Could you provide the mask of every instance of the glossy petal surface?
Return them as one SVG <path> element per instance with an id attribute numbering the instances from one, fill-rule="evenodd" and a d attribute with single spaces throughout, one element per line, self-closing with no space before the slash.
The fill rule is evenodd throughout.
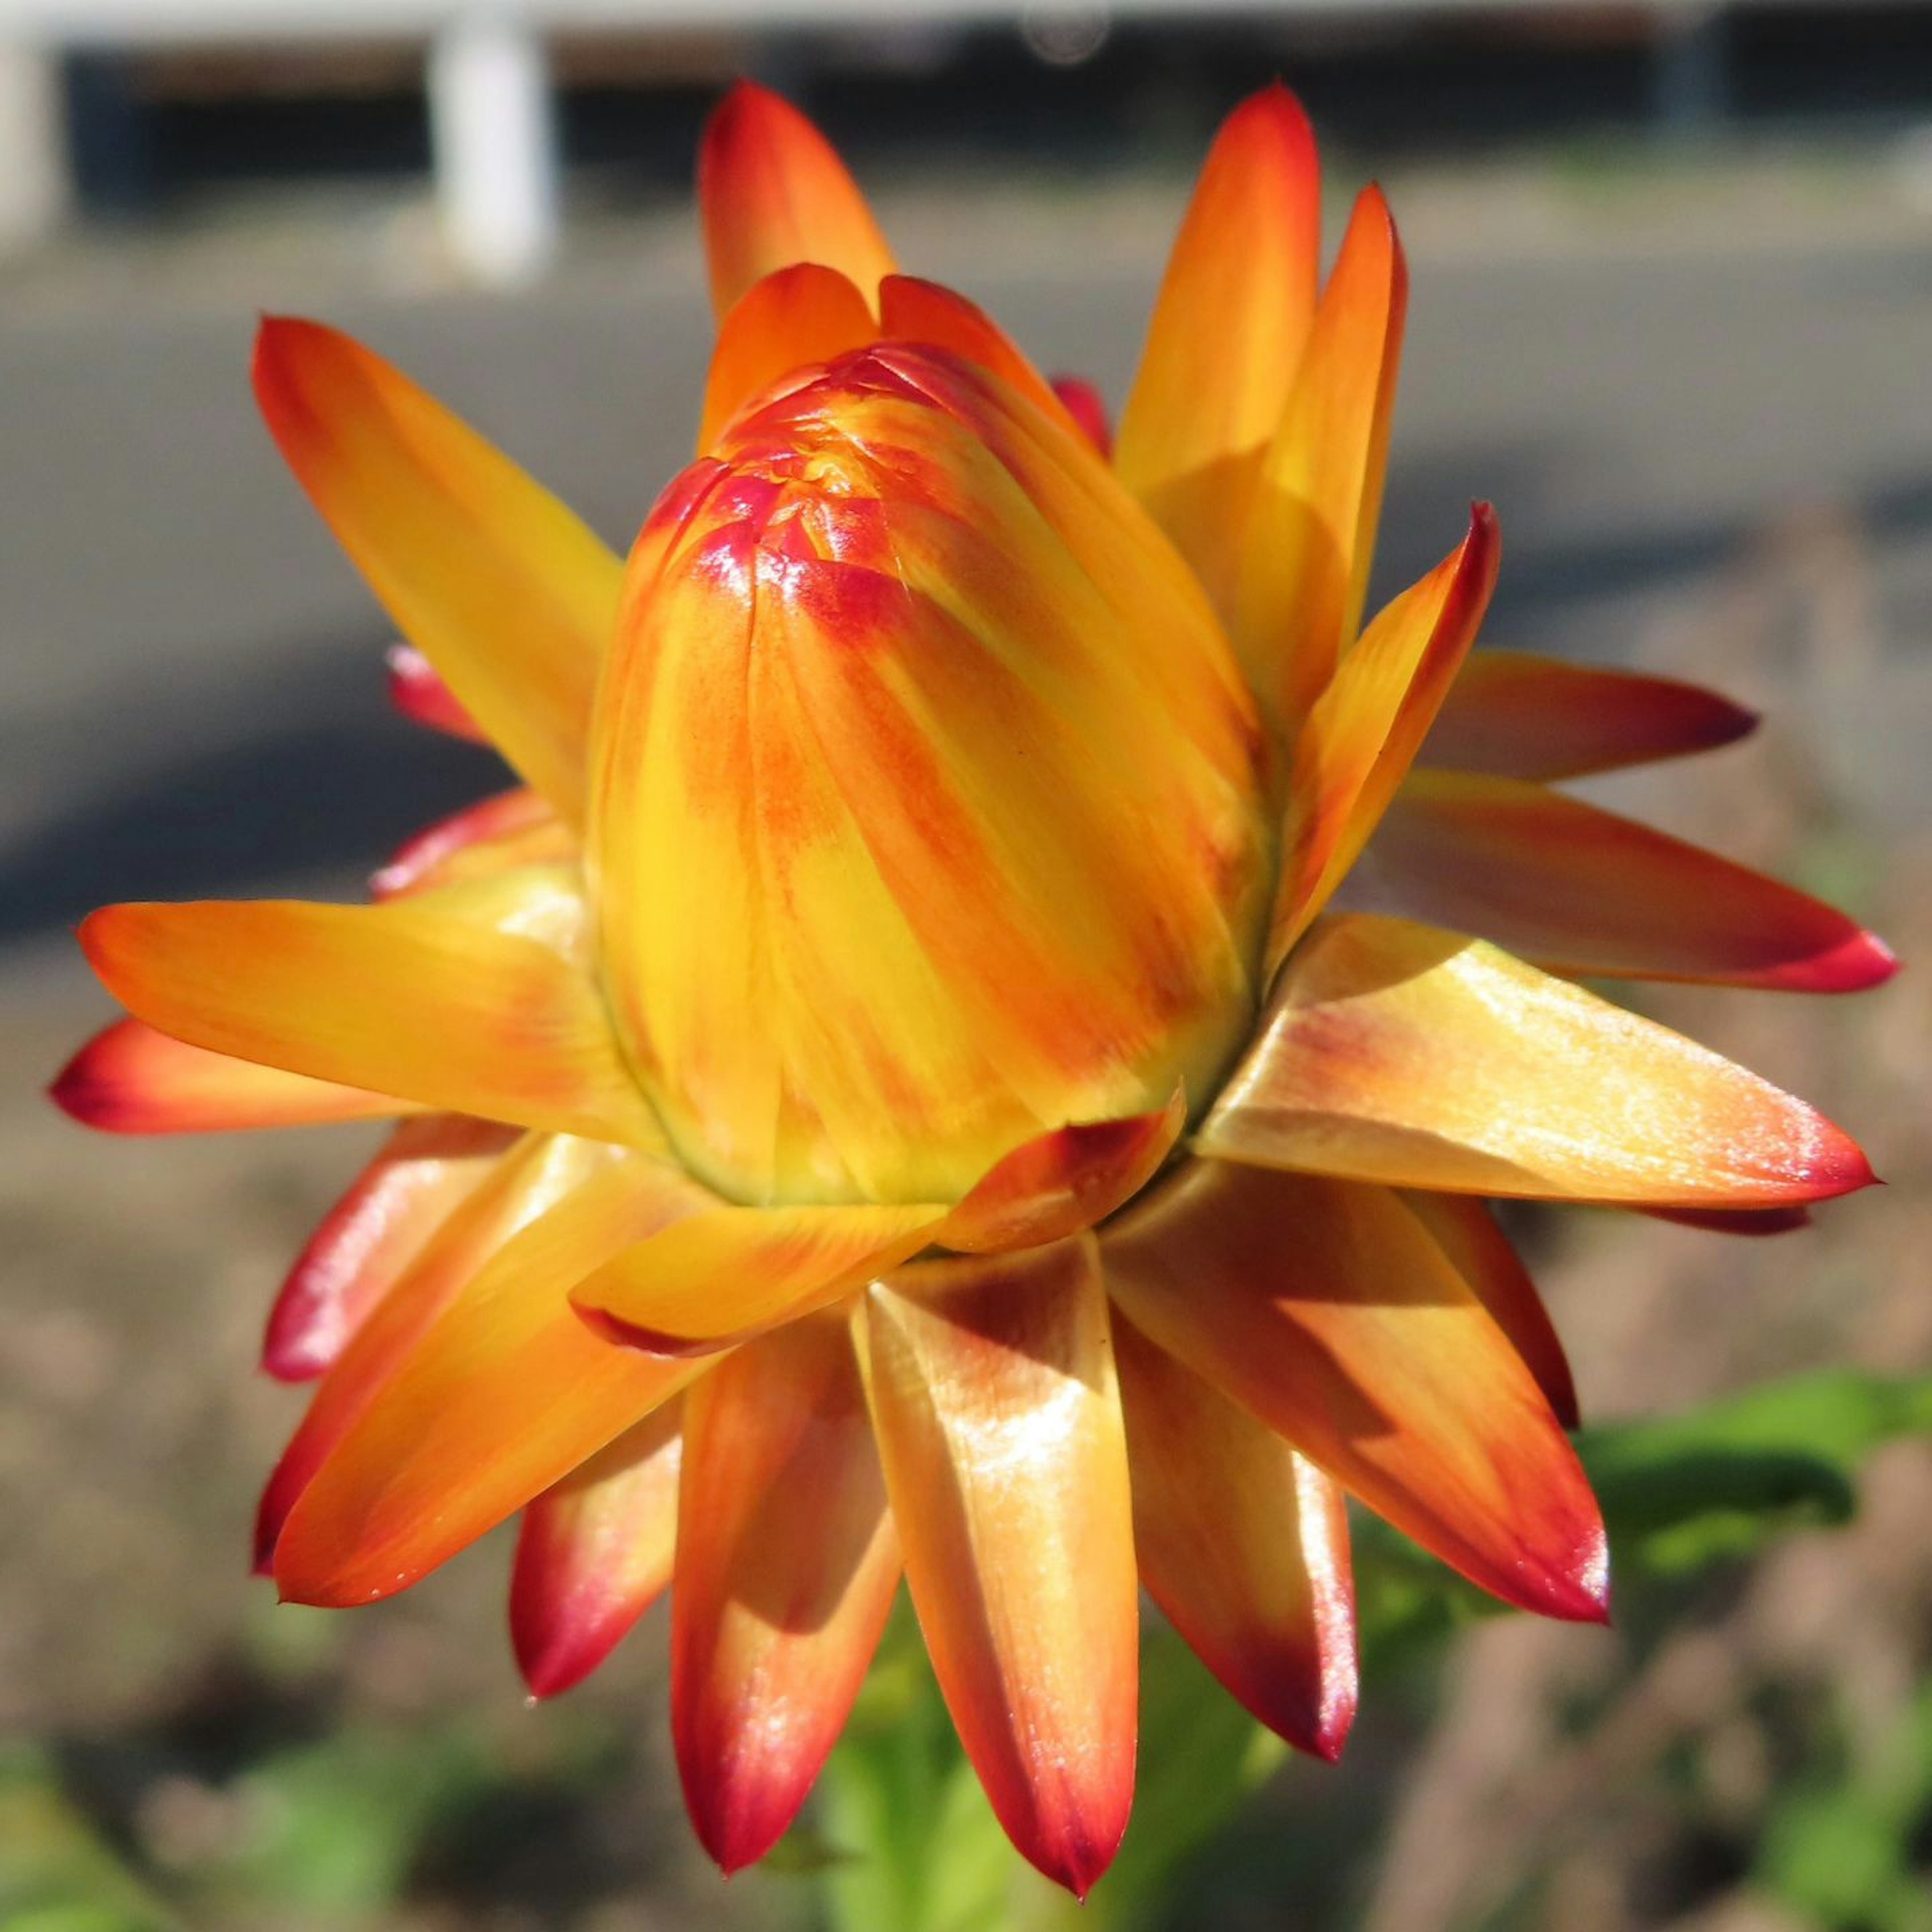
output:
<path id="1" fill-rule="evenodd" d="M 1432 573 L 1379 614 L 1311 710 L 1292 754 L 1282 866 L 1268 952 L 1270 966 L 1279 963 L 1336 890 L 1369 840 L 1404 778 L 1472 643 L 1495 584 L 1500 542 L 1492 512 L 1477 505 L 1466 542 Z"/>
<path id="2" fill-rule="evenodd" d="M 1388 1520 L 1484 1588 L 1518 1606 L 1557 1617 L 1598 1620 L 1605 1612 L 1608 1562 L 1599 1514 L 1576 1455 L 1518 1354 L 1419 1222 L 1387 1190 L 1199 1162 L 1108 1232 L 1103 1258 L 1108 1289 L 1141 1333 L 1223 1390 Z"/>
<path id="3" fill-rule="evenodd" d="M 1019 1255 L 925 1265 L 867 1294 L 868 1388 L 912 1595 L 938 1680 L 967 1751 L 1008 1836 L 1039 1868 L 1083 1896 L 1114 1856 L 1131 1804 L 1136 1713 L 1136 1590 L 1126 1450 L 1103 1294 L 1088 1238 Z"/>
<path id="4" fill-rule="evenodd" d="M 714 112 L 705 131 L 698 160 L 698 190 L 714 308 L 721 318 L 762 277 L 797 262 L 815 262 L 838 270 L 870 301 L 880 280 L 896 264 L 865 200 L 834 149 L 806 117 L 778 95 L 749 82 L 740 82 Z"/>
<path id="5" fill-rule="evenodd" d="M 674 1169 L 633 1156 L 595 1174 L 508 1243 L 458 1293 L 341 1435 L 289 1514 L 274 1552 L 274 1575 L 285 1599 L 338 1606 L 367 1602 L 404 1588 L 529 1502 L 681 1390 L 703 1365 L 616 1347 L 594 1336 L 568 1304 L 568 1290 L 612 1255 L 694 1208 L 703 1197 Z M 376 1324 L 371 1321 L 344 1361 L 344 1369 Z"/>
<path id="6" fill-rule="evenodd" d="M 374 1118 L 413 1111 L 412 1105 L 392 1096 L 261 1065 L 176 1040 L 136 1018 L 111 1023 L 80 1050 L 50 1085 L 50 1096 L 74 1119 L 99 1130 L 130 1134 L 184 1133 L 260 1129 Z"/>
<path id="7" fill-rule="evenodd" d="M 271 317 L 262 324 L 254 368 L 257 400 L 285 459 L 399 628 L 434 665 L 458 703 L 529 782 L 573 821 L 581 814 L 584 750 L 594 683 L 617 606 L 622 573 L 619 560 L 572 512 L 394 367 L 343 334 L 308 322 Z"/>
<path id="8" fill-rule="evenodd" d="M 1319 304 L 1281 422 L 1267 451 L 1245 525 L 1234 634 L 1251 677 L 1292 730 L 1333 674 L 1360 620 L 1380 508 L 1407 296 L 1407 272 L 1392 219 L 1378 188 L 1361 194 Z"/>
<path id="9" fill-rule="evenodd" d="M 678 1492 L 682 1448 L 681 1402 L 675 1399 L 657 1409 L 528 1503 L 521 1519 L 510 1592 L 510 1628 L 518 1664 L 532 1696 L 557 1696 L 592 1674 L 670 1582 L 676 1546 Z"/>
<path id="10" fill-rule="evenodd" d="M 1278 85 L 1252 96 L 1227 119 L 1210 150 L 1168 262 L 1136 376 L 1121 413 L 1115 459 L 1119 475 L 1186 556 L 1225 613 L 1232 608 L 1240 542 L 1263 453 L 1280 425 L 1315 310 L 1320 219 L 1318 165 L 1311 130 L 1294 97 Z"/>
<path id="11" fill-rule="evenodd" d="M 802 261 L 768 274 L 746 290 L 722 320 L 710 365 L 697 446 L 700 456 L 712 448 L 732 416 L 758 394 L 802 366 L 820 363 L 874 340 L 879 331 L 867 299 L 842 272 L 814 262 Z"/>
<path id="12" fill-rule="evenodd" d="M 1358 1686 L 1354 1602 L 1345 1502 L 1340 1486 L 1229 1398 L 1145 1339 L 1117 1312 L 1113 1324 L 1132 1476 L 1136 1547 L 1142 1581 L 1168 1620 L 1234 1696 L 1264 1724 L 1300 1748 L 1330 1760 L 1338 1756 L 1355 1712 Z"/>
<path id="13" fill-rule="evenodd" d="M 1528 780 L 1557 780 L 1714 748 L 1746 735 L 1757 723 L 1756 714 L 1718 694 L 1677 680 L 1568 662 L 1528 653 L 1486 648 L 1472 653 L 1444 704 L 1420 755 L 1424 764 Z"/>
<path id="14" fill-rule="evenodd" d="M 1415 772 L 1394 797 L 1345 890 L 1347 906 L 1449 927 L 1487 939 L 1551 970 L 1590 976 L 1708 981 L 1794 991 L 1848 992 L 1880 983 L 1897 968 L 1883 944 L 1834 908 L 1767 877 L 1641 824 L 1530 782 L 1457 773 Z"/>
<path id="15" fill-rule="evenodd" d="M 764 1856 L 791 1822 L 844 1722 L 881 1634 L 902 1569 L 847 1318 L 835 1314 L 802 1322 L 735 1354 L 706 1377 L 690 1396 L 670 1646 L 672 1728 L 687 1804 L 701 1841 L 728 1874 Z"/>
<path id="16" fill-rule="evenodd" d="M 116 905 L 93 914 L 82 927 L 82 943 L 103 982 L 137 1016 L 199 1046 L 438 1108 L 601 1138 L 654 1143 L 656 1133 L 620 1054 L 590 977 L 543 938 L 479 925 L 428 898 L 406 898 L 370 908 L 280 901 Z"/>
<path id="17" fill-rule="evenodd" d="M 1810 1108 L 1708 1049 L 1466 936 L 1372 915 L 1336 915 L 1318 925 L 1287 962 L 1262 1036 L 1196 1137 L 1202 1151 L 1243 1160 L 1425 1189 L 1667 1207 L 1754 1208 L 1822 1198 L 1866 1186 L 1874 1177 L 1856 1144 Z"/>
<path id="18" fill-rule="evenodd" d="M 308 1241 L 277 1297 L 266 1328 L 262 1366 L 272 1376 L 286 1382 L 310 1379 L 331 1367 L 367 1316 L 394 1288 L 457 1207 L 476 1190 L 517 1138 L 508 1127 L 460 1116 L 432 1114 L 405 1123 L 396 1130 Z"/>

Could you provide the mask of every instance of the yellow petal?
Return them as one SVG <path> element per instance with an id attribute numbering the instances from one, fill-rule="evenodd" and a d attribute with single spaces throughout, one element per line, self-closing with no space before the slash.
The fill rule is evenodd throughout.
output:
<path id="1" fill-rule="evenodd" d="M 258 336 L 254 371 L 256 398 L 289 465 L 401 632 L 431 662 L 460 704 L 529 783 L 573 822 L 580 816 L 590 704 L 622 586 L 620 562 L 572 512 L 393 367 L 347 337 L 312 322 L 270 317 Z"/>
<path id="2" fill-rule="evenodd" d="M 715 310 L 722 318 L 753 284 L 775 271 L 800 262 L 814 262 L 840 271 L 870 302 L 881 278 L 893 271 L 894 259 L 865 200 L 830 143 L 806 116 L 778 96 L 750 82 L 740 82 L 716 110 L 706 128 L 698 160 L 698 191 Z"/>
<path id="3" fill-rule="evenodd" d="M 1318 926 L 1287 962 L 1263 1034 L 1196 1137 L 1202 1151 L 1232 1159 L 1430 1190 L 1670 1207 L 1762 1207 L 1826 1198 L 1866 1186 L 1874 1177 L 1862 1154 L 1841 1132 L 1804 1104 L 1706 1048 L 1466 936 L 1370 915 L 1335 915 Z"/>
<path id="4" fill-rule="evenodd" d="M 1263 453 L 1280 424 L 1315 310 L 1319 238 L 1319 169 L 1312 131 L 1295 98 L 1278 84 L 1251 96 L 1226 120 L 1211 148 L 1169 260 L 1136 379 L 1121 414 L 1115 457 L 1118 473 L 1188 559 L 1224 612 L 1232 611 L 1240 539 Z"/>
<path id="5" fill-rule="evenodd" d="M 701 1842 L 728 1874 L 762 1857 L 792 1822 L 844 1722 L 875 1650 L 896 1590 L 902 1566 L 846 1318 L 830 1316 L 804 1321 L 736 1353 L 706 1376 L 689 1397 L 671 1639 L 671 1727 L 688 1805 Z"/>
<path id="6" fill-rule="evenodd" d="M 1047 1874 L 1083 1895 L 1113 1858 L 1131 1804 L 1136 1718 L 1137 1595 L 1125 1445 L 1103 1294 L 1089 1237 L 1020 1254 L 924 1265 L 868 1291 L 866 1383 L 911 1594 L 941 1690 L 994 1811 L 1019 1851 Z"/>
<path id="7" fill-rule="evenodd" d="M 1378 520 L 1407 296 L 1407 273 L 1392 220 L 1379 189 L 1370 187 L 1358 198 L 1334 269 L 1323 292 L 1281 424 L 1266 452 L 1245 526 L 1234 638 L 1257 690 L 1266 693 L 1292 730 L 1327 683 L 1360 623 Z"/>

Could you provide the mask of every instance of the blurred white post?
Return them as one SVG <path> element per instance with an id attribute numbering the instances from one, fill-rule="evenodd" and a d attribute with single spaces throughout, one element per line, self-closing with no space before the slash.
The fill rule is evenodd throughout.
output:
<path id="1" fill-rule="evenodd" d="M 540 34 L 514 10 L 484 4 L 463 12 L 438 32 L 430 49 L 427 81 L 433 162 L 440 219 L 453 256 L 467 274 L 490 286 L 512 286 L 538 276 L 556 252 L 560 221 L 560 188 L 557 132 L 545 50 Z"/>
<path id="2" fill-rule="evenodd" d="M 0 44 L 0 254 L 30 244 L 48 236 L 68 216 L 73 200 L 62 71 L 58 56 L 50 49 L 23 42 Z"/>

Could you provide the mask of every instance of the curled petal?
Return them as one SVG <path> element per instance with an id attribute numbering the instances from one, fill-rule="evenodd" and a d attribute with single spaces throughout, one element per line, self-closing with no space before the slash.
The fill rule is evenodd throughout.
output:
<path id="1" fill-rule="evenodd" d="M 1382 611 L 1310 710 L 1289 763 L 1289 802 L 1268 956 L 1270 969 L 1279 963 L 1331 896 L 1366 845 L 1408 770 L 1474 640 L 1496 581 L 1500 541 L 1492 510 L 1475 505 L 1468 537 L 1441 566 Z"/>
<path id="2" fill-rule="evenodd" d="M 1774 880 L 1645 826 L 1529 782 L 1444 772 L 1414 772 L 1396 796 L 1343 891 L 1348 906 L 1444 926 L 1488 939 L 1551 970 L 1588 976 L 1695 980 L 1805 992 L 1854 992 L 1882 982 L 1898 965 L 1884 944 L 1830 906 Z"/>
<path id="3" fill-rule="evenodd" d="M 1117 1312 L 1112 1324 L 1132 1468 L 1136 1545 L 1142 1579 L 1165 1615 L 1228 1690 L 1260 1720 L 1298 1748 L 1330 1761 L 1338 1756 L 1355 1713 L 1358 1679 L 1346 1502 L 1340 1486 L 1234 1402 L 1143 1337 Z"/>
<path id="4" fill-rule="evenodd" d="M 571 1300 L 586 1324 L 614 1342 L 668 1354 L 714 1352 L 844 1298 L 874 1275 L 893 1268 L 926 1244 L 944 1221 L 945 1210 L 934 1204 L 760 1208 L 723 1205 L 679 1221 L 602 1266 L 574 1288 Z"/>
<path id="5" fill-rule="evenodd" d="M 644 1156 L 610 1159 L 520 1230 L 460 1287 L 335 1437 L 284 1522 L 274 1552 L 274 1573 L 284 1600 L 341 1606 L 373 1600 L 406 1588 L 530 1501 L 682 1389 L 704 1366 L 614 1347 L 592 1336 L 567 1303 L 567 1290 L 613 1255 L 708 1200 L 675 1168 Z M 318 1393 L 318 1403 L 356 1358 L 390 1305 L 384 1304 Z"/>
<path id="6" fill-rule="evenodd" d="M 398 1127 L 308 1242 L 278 1294 L 267 1324 L 262 1366 L 273 1377 L 290 1382 L 311 1379 L 331 1366 L 370 1312 L 388 1294 L 458 1204 L 474 1192 L 517 1138 L 512 1129 L 461 1116 L 432 1114 Z"/>
<path id="7" fill-rule="evenodd" d="M 1239 540 L 1264 451 L 1280 424 L 1316 308 L 1320 215 L 1318 164 L 1312 130 L 1294 96 L 1278 84 L 1251 96 L 1228 118 L 1210 150 L 1170 257 L 1135 381 L 1123 408 L 1115 457 L 1118 473 L 1192 563 L 1225 613 L 1232 606 Z"/>
<path id="8" fill-rule="evenodd" d="M 682 1447 L 681 1401 L 673 1399 L 529 1502 L 522 1514 L 510 1593 L 510 1625 L 514 1654 L 530 1694 L 541 1699 L 559 1695 L 592 1674 L 670 1582 L 676 1540 L 678 1491 Z"/>
<path id="9" fill-rule="evenodd" d="M 564 824 L 539 795 L 524 788 L 488 796 L 429 826 L 406 842 L 370 879 L 371 897 L 380 900 L 460 883 L 520 867 L 562 864 L 574 856 L 575 840 Z"/>
<path id="10" fill-rule="evenodd" d="M 722 318 L 753 284 L 775 271 L 800 262 L 814 262 L 838 270 L 870 301 L 881 278 L 895 268 L 892 256 L 862 195 L 829 142 L 808 118 L 780 97 L 752 83 L 741 81 L 716 110 L 705 130 L 698 159 L 698 190 L 714 309 Z"/>
<path id="11" fill-rule="evenodd" d="M 1019 1254 L 924 1264 L 868 1291 L 868 1392 L 914 1602 L 939 1682 L 966 1750 L 1008 1836 L 1040 1870 L 1083 1896 L 1114 1855 L 1131 1802 L 1136 1717 L 1136 1589 L 1126 1450 L 1104 1299 L 1090 1237 Z"/>
<path id="12" fill-rule="evenodd" d="M 1280 424 L 1266 452 L 1244 526 L 1234 636 L 1257 689 L 1267 694 L 1292 731 L 1327 684 L 1360 623 L 1378 520 L 1407 297 L 1407 272 L 1391 216 L 1379 189 L 1370 186 L 1358 198 L 1330 277 L 1323 292 Z"/>
<path id="13" fill-rule="evenodd" d="M 1486 1203 L 1475 1198 L 1408 1190 L 1400 1198 L 1423 1224 L 1522 1358 L 1560 1423 L 1574 1430 L 1580 1420 L 1574 1381 L 1564 1350 L 1534 1282 Z"/>
<path id="14" fill-rule="evenodd" d="M 1874 1177 L 1856 1145 L 1814 1110 L 1714 1053 L 1466 935 L 1370 915 L 1336 915 L 1319 924 L 1287 962 L 1262 1036 L 1196 1137 L 1200 1150 L 1227 1158 L 1428 1190 L 1674 1208 L 1760 1208 L 1824 1198 L 1868 1185 Z"/>
<path id="15" fill-rule="evenodd" d="M 339 332 L 304 320 L 266 318 L 257 338 L 254 374 L 258 403 L 286 460 L 400 631 L 435 666 L 458 702 L 527 781 L 573 821 L 581 814 L 584 752 L 592 693 L 618 602 L 620 561 L 568 508 L 385 360 Z"/>
<path id="16" fill-rule="evenodd" d="M 468 742 L 488 742 L 487 735 L 464 707 L 427 658 L 412 646 L 397 642 L 386 653 L 389 700 L 411 722 Z"/>
<path id="17" fill-rule="evenodd" d="M 412 1105 L 392 1096 L 256 1064 L 174 1039 L 131 1017 L 111 1024 L 75 1054 L 50 1088 L 50 1098 L 74 1119 L 100 1130 L 129 1134 L 183 1133 L 259 1129 L 375 1118 L 415 1111 Z"/>
<path id="18" fill-rule="evenodd" d="M 817 364 L 874 340 L 879 332 L 866 296 L 837 268 L 802 260 L 767 274 L 750 286 L 723 317 L 710 366 L 697 446 L 700 456 L 712 448 L 729 421 L 748 401 L 802 365 Z"/>
<path id="19" fill-rule="evenodd" d="M 1200 1162 L 1108 1232 L 1103 1253 L 1108 1288 L 1141 1334 L 1221 1388 L 1387 1519 L 1484 1588 L 1518 1606 L 1558 1617 L 1599 1621 L 1606 1612 L 1608 1564 L 1600 1517 L 1576 1455 L 1520 1358 L 1439 1247 L 1389 1191 Z"/>
<path id="20" fill-rule="evenodd" d="M 701 1842 L 728 1874 L 762 1857 L 790 1824 L 844 1724 L 878 1642 L 901 1575 L 901 1562 L 846 1318 L 831 1315 L 808 1319 L 736 1353 L 708 1375 L 689 1396 L 671 1638 L 671 1725 L 687 1804 Z"/>
<path id="21" fill-rule="evenodd" d="M 1711 691 L 1676 680 L 1568 662 L 1528 653 L 1486 648 L 1472 653 L 1444 701 L 1420 754 L 1420 763 L 1436 766 L 1528 780 L 1552 781 L 1686 754 L 1728 744 L 1750 732 L 1758 721 L 1755 713 Z"/>
<path id="22" fill-rule="evenodd" d="M 541 937 L 526 937 L 508 910 L 500 930 L 460 916 L 448 901 L 424 896 L 362 908 L 275 901 L 117 905 L 94 914 L 81 927 L 81 943 L 104 983 L 141 1018 L 200 1047 L 442 1109 L 641 1144 L 656 1144 L 656 1131 L 615 1042 L 591 975 Z M 547 936 L 560 908 L 545 891 L 528 898 L 531 918 Z"/>

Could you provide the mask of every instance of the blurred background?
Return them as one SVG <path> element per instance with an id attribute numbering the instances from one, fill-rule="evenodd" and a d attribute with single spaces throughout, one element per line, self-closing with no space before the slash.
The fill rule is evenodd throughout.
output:
<path id="1" fill-rule="evenodd" d="M 659 1612 L 584 1690 L 528 1711 L 502 1632 L 500 1534 L 400 1600 L 351 1617 L 277 1607 L 244 1574 L 253 1496 L 300 1403 L 254 1371 L 258 1324 L 286 1259 L 363 1153 L 358 1131 L 115 1143 L 54 1115 L 38 1088 L 108 1010 L 71 944 L 74 922 L 104 899 L 292 891 L 346 897 L 408 830 L 493 784 L 488 760 L 394 721 L 381 695 L 385 625 L 253 420 L 245 361 L 256 310 L 320 315 L 363 336 L 483 428 L 622 545 L 688 450 L 710 332 L 690 194 L 694 139 L 710 103 L 740 73 L 789 91 L 844 148 L 906 264 L 989 305 L 1047 368 L 1090 375 L 1118 405 L 1190 175 L 1220 114 L 1280 74 L 1315 117 L 1336 210 L 1372 174 L 1388 188 L 1411 254 L 1414 292 L 1378 578 L 1396 588 L 1454 542 L 1472 494 L 1497 501 L 1507 553 L 1487 640 L 1714 682 L 1768 714 L 1747 743 L 1594 794 L 1840 899 L 1922 961 L 1932 935 L 1932 5 L 1554 0 L 1004 9 L 974 0 L 0 0 L 0 1924 L 40 1932 L 805 1927 L 814 1895 L 782 1869 L 719 1886 L 683 1828 L 664 1735 Z M 1190 1879 L 1174 1927 L 1924 1932 L 1932 1910 L 1932 1453 L 1897 1442 L 1864 1471 L 1858 1520 L 1628 1599 L 1615 1634 L 1498 1621 L 1438 1657 L 1370 1671 L 1363 1720 L 1342 1767 L 1287 1766 Z M 1523 1224 L 1594 1418 L 1665 1412 L 1813 1364 L 1932 1366 L 1926 1006 L 1915 974 L 1862 1001 L 1642 989 L 1636 1002 L 1814 1099 L 1862 1137 L 1891 1187 L 1826 1210 L 1809 1234 L 1751 1243 L 1581 1211 Z"/>

